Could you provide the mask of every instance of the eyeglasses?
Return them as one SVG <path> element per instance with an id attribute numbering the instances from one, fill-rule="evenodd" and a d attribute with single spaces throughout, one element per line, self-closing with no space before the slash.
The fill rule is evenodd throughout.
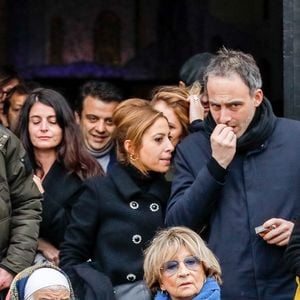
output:
<path id="1" fill-rule="evenodd" d="M 181 261 L 175 260 L 171 260 L 166 262 L 162 265 L 161 269 L 166 276 L 171 276 L 178 272 L 179 266 Z M 192 270 L 197 270 L 201 262 L 199 258 L 195 256 L 190 256 L 188 257 L 187 257 L 182 261 L 187 269 Z"/>

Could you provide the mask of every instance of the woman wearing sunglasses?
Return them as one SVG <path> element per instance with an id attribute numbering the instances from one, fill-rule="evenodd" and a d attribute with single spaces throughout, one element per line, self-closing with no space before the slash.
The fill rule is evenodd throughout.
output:
<path id="1" fill-rule="evenodd" d="M 145 250 L 144 271 L 145 281 L 148 287 L 155 295 L 155 300 L 175 300 L 179 299 L 192 300 L 220 300 L 220 295 L 221 271 L 220 266 L 216 258 L 197 233 L 185 227 L 173 227 L 157 233 L 149 247 Z"/>

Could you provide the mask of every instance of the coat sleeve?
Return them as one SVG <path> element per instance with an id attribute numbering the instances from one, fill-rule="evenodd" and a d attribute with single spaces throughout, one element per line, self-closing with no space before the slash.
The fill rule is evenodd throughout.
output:
<path id="1" fill-rule="evenodd" d="M 166 216 L 166 226 L 186 226 L 197 230 L 203 227 L 206 223 L 214 207 L 217 197 L 218 192 L 222 188 L 224 183 L 217 181 L 211 174 L 208 168 L 208 162 L 210 158 L 206 158 L 203 154 L 199 153 L 199 148 L 187 147 L 184 145 L 179 145 L 176 150 L 175 163 L 175 175 L 172 184 L 171 196 L 168 204 Z"/>
<path id="2" fill-rule="evenodd" d="M 1 168 L 6 168 L 7 183 L 9 194 L 11 209 L 10 227 L 8 244 L 8 248 L 4 257 L 1 262 L 0 266 L 13 273 L 17 273 L 21 271 L 32 264 L 36 249 L 39 230 L 39 224 L 41 220 L 41 201 L 42 197 L 36 185 L 33 180 L 33 175 L 31 167 L 25 151 L 19 140 L 14 135 L 10 135 L 5 145 L 1 152 L 2 159 Z"/>
<path id="3" fill-rule="evenodd" d="M 296 221 L 293 232 L 291 236 L 291 238 L 285 252 L 285 256 L 286 262 L 289 268 L 295 275 L 300 276 L 300 218 L 296 220 Z"/>
<path id="4" fill-rule="evenodd" d="M 87 181 L 83 186 L 83 190 L 78 200 L 72 209 L 70 224 L 68 226 L 65 234 L 64 241 L 61 245 L 60 254 L 60 260 L 61 266 L 68 274 L 68 268 L 84 262 L 91 258 L 95 247 L 95 241 L 100 224 L 99 209 L 99 198 L 97 194 L 97 189 L 91 181 Z"/>

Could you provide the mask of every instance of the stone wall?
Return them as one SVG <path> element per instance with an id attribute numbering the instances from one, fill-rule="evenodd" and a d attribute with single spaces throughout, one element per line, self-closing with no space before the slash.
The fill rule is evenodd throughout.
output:
<path id="1" fill-rule="evenodd" d="M 300 78 L 300 0 L 284 0 L 283 3 L 283 10 L 284 14 L 283 21 L 283 27 L 284 47 L 283 51 L 284 67 L 283 77 L 284 79 L 284 115 L 287 117 L 296 119 L 300 120 L 300 84 L 299 86 Z"/>

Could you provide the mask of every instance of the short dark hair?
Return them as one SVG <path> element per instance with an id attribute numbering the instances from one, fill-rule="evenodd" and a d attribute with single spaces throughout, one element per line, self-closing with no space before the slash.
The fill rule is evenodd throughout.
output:
<path id="1" fill-rule="evenodd" d="M 200 81 L 201 85 L 203 85 L 203 77 L 205 70 L 209 63 L 211 59 L 215 57 L 215 55 L 211 53 L 207 52 L 202 52 L 204 53 L 199 53 L 189 58 L 182 66 L 180 70 L 180 75 L 179 73 L 180 80 L 184 81 L 185 84 L 189 85 L 193 84 L 196 80 Z"/>
<path id="2" fill-rule="evenodd" d="M 35 89 L 41 86 L 40 85 L 40 84 L 36 82 L 32 81 L 27 81 L 29 82 L 24 82 L 19 84 L 12 89 L 12 92 L 10 97 L 6 99 L 5 100 L 3 110 L 3 112 L 6 116 L 8 113 L 8 111 L 11 104 L 10 98 L 15 94 L 13 93 L 17 93 L 21 95 L 28 95 Z"/>
<path id="3" fill-rule="evenodd" d="M 115 85 L 109 82 L 103 81 L 101 81 L 91 80 L 82 85 L 80 89 L 80 96 L 77 102 L 76 109 L 79 114 L 82 112 L 84 99 L 88 96 L 90 96 L 96 98 L 100 100 L 108 103 L 113 102 L 122 102 L 124 98 L 121 89 Z"/>

